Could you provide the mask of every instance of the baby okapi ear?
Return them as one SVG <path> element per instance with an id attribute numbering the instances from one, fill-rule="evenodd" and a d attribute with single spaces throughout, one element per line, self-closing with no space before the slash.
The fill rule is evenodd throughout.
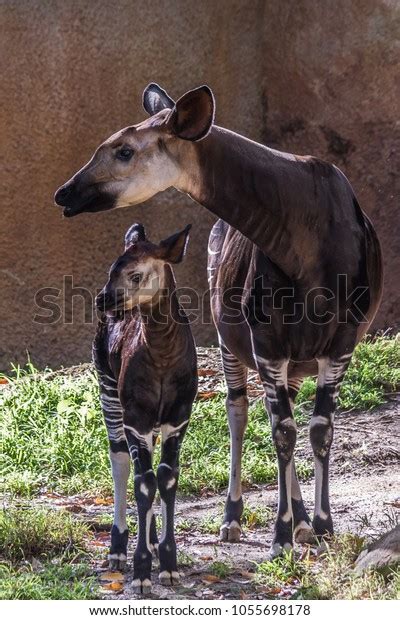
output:
<path id="1" fill-rule="evenodd" d="M 128 230 L 125 235 L 125 250 L 131 246 L 139 241 L 143 241 L 146 239 L 145 230 L 142 224 L 138 223 L 134 223 Z"/>
<path id="2" fill-rule="evenodd" d="M 215 102 L 213 94 L 211 90 L 208 86 L 204 85 L 188 92 L 181 97 L 176 103 L 171 113 L 166 122 L 170 131 L 177 136 L 183 139 L 193 141 L 197 141 L 207 136 L 211 128 L 214 121 L 215 109 Z"/>
<path id="3" fill-rule="evenodd" d="M 154 83 L 150 83 L 145 89 L 143 93 L 143 106 L 146 112 L 151 116 L 166 108 L 172 109 L 175 105 L 175 101 L 170 97 L 165 90 L 161 88 L 158 84 Z"/>
<path id="4" fill-rule="evenodd" d="M 185 229 L 175 234 L 160 242 L 156 252 L 156 257 L 167 262 L 175 264 L 181 262 L 185 254 L 189 238 L 189 232 L 192 226 L 190 223 Z"/>

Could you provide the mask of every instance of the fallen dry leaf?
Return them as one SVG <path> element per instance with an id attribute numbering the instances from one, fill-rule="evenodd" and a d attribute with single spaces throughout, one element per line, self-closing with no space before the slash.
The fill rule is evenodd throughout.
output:
<path id="1" fill-rule="evenodd" d="M 254 579 L 255 573 L 250 572 L 244 569 L 239 569 L 237 572 L 243 577 L 249 579 Z"/>
<path id="2" fill-rule="evenodd" d="M 198 369 L 198 376 L 213 376 L 217 374 L 217 371 L 212 369 L 207 369 L 202 368 Z"/>
<path id="3" fill-rule="evenodd" d="M 122 591 L 124 587 L 122 583 L 118 582 L 111 582 L 113 583 L 104 584 L 101 589 L 103 591 L 109 591 L 120 592 Z"/>
<path id="4" fill-rule="evenodd" d="M 113 504 L 113 498 L 96 498 L 95 497 L 94 502 L 95 505 L 108 506 Z"/>
<path id="5" fill-rule="evenodd" d="M 7 385 L 9 382 L 7 378 L 5 377 L 0 377 L 0 385 Z"/>
<path id="6" fill-rule="evenodd" d="M 108 572 L 101 573 L 99 576 L 99 580 L 102 581 L 106 581 L 117 582 L 124 581 L 124 577 L 122 573 L 120 572 L 112 572 L 106 571 Z"/>
<path id="7" fill-rule="evenodd" d="M 218 395 L 218 393 L 214 391 L 209 391 L 205 392 L 199 392 L 197 396 L 198 399 L 201 400 L 208 400 L 213 398 Z"/>
<path id="8" fill-rule="evenodd" d="M 205 583 L 220 583 L 221 581 L 222 580 L 215 575 L 211 574 L 206 574 L 202 576 L 201 581 Z"/>

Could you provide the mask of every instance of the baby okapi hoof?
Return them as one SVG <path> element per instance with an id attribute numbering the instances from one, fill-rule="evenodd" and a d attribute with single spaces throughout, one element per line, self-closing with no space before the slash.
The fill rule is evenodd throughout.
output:
<path id="1" fill-rule="evenodd" d="M 127 529 L 122 532 L 120 532 L 117 526 L 113 524 L 111 531 L 111 544 L 108 557 L 110 570 L 122 571 L 126 569 L 127 561 L 127 550 L 129 533 Z"/>
<path id="2" fill-rule="evenodd" d="M 222 525 L 220 529 L 220 540 L 224 542 L 230 542 L 235 543 L 240 541 L 242 531 L 240 526 L 237 521 L 230 521 L 232 522 L 227 522 Z"/>
<path id="3" fill-rule="evenodd" d="M 280 543 L 276 542 L 274 543 L 273 543 L 267 555 L 266 560 L 267 561 L 272 561 L 277 558 L 282 556 L 286 554 L 284 553 L 289 553 L 293 550 L 293 546 L 289 543 L 284 543 L 283 547 Z"/>
<path id="4" fill-rule="evenodd" d="M 145 594 L 149 594 L 151 591 L 152 586 L 151 581 L 150 579 L 134 579 L 132 582 L 132 588 L 134 593 L 143 595 Z"/>
<path id="5" fill-rule="evenodd" d="M 174 586 L 179 585 L 180 581 L 180 577 L 178 572 L 176 571 L 167 571 L 165 570 L 159 573 L 159 580 L 162 586 Z"/>

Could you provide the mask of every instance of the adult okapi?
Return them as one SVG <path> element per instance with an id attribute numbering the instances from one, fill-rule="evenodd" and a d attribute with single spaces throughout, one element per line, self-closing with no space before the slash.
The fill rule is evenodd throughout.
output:
<path id="1" fill-rule="evenodd" d="M 186 193 L 220 218 L 212 229 L 209 247 L 209 269 L 212 292 L 212 310 L 219 337 L 228 390 L 227 405 L 231 438 L 231 460 L 229 489 L 221 535 L 223 540 L 236 541 L 240 538 L 240 520 L 243 507 L 240 477 L 242 442 L 247 420 L 246 376 L 248 367 L 257 370 L 262 381 L 278 459 L 279 495 L 278 511 L 270 557 L 274 557 L 292 546 L 294 536 L 297 541 L 309 540 L 313 529 L 318 538 L 333 531 L 328 488 L 329 455 L 333 436 L 333 418 L 339 388 L 356 344 L 366 332 L 379 306 L 382 286 L 382 270 L 380 246 L 372 225 L 359 206 L 349 182 L 337 167 L 313 157 L 303 157 L 276 151 L 214 124 L 215 99 L 209 87 L 202 86 L 186 93 L 176 102 L 156 84 L 151 84 L 144 90 L 143 105 L 151 117 L 141 123 L 121 130 L 100 145 L 89 162 L 56 192 L 55 200 L 67 216 L 138 204 L 171 186 Z M 296 439 L 296 426 L 293 416 L 293 402 L 304 376 L 319 375 L 315 404 L 310 426 L 310 438 L 315 459 L 315 506 L 312 527 L 303 503 L 293 458 Z"/>

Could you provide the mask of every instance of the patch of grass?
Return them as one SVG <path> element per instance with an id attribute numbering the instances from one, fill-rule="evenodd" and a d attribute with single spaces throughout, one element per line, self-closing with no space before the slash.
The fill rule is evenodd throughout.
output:
<path id="1" fill-rule="evenodd" d="M 87 365 L 71 373 L 39 373 L 29 363 L 25 370 L 15 368 L 12 377 L 8 377 L 9 386 L 0 390 L 0 468 L 2 475 L 0 490 L 22 496 L 33 496 L 41 486 L 70 494 L 89 491 L 98 493 L 111 494 L 112 488 L 108 452 L 108 442 L 100 408 L 96 378 L 92 367 Z M 182 451 L 181 460 L 180 491 L 184 493 L 198 493 L 226 488 L 228 480 L 229 434 L 223 393 L 213 399 L 196 403 Z M 386 392 L 400 388 L 400 339 L 381 336 L 374 339 L 366 339 L 358 346 L 341 391 L 339 403 L 342 408 L 369 408 L 384 402 Z M 277 472 L 275 453 L 268 420 L 262 402 L 257 402 L 250 409 L 249 422 L 245 437 L 242 478 L 245 484 L 270 482 L 276 480 Z M 295 413 L 299 424 L 306 421 L 305 409 L 309 408 L 315 393 L 315 381 L 307 378 L 299 395 Z M 307 478 L 313 469 L 307 461 L 298 461 L 297 466 L 300 478 Z"/>
<path id="2" fill-rule="evenodd" d="M 307 554 L 303 559 L 295 560 L 292 552 L 271 562 L 262 563 L 257 568 L 258 573 L 257 578 L 258 582 L 264 586 L 266 592 L 270 591 L 272 597 L 279 593 L 286 598 L 310 600 L 310 599 L 327 600 L 344 599 L 348 600 L 359 599 L 395 599 L 398 593 L 400 585 L 400 570 L 390 570 L 385 577 L 376 571 L 369 571 L 360 575 L 353 571 L 354 563 L 364 544 L 364 539 L 350 534 L 335 537 L 330 544 L 326 553 L 318 559 Z"/>
<path id="3" fill-rule="evenodd" d="M 82 553 L 85 548 L 85 540 L 88 535 L 88 529 L 86 525 L 65 512 L 17 507 L 13 507 L 0 510 L 0 559 L 14 562 L 31 558 L 47 557 L 68 552 Z"/>
<path id="4" fill-rule="evenodd" d="M 177 554 L 177 560 L 178 566 L 184 568 L 188 568 L 192 567 L 195 563 L 195 560 L 193 556 L 192 556 L 184 550 L 180 549 L 178 549 Z"/>
<path id="5" fill-rule="evenodd" d="M 230 575 L 232 571 L 232 567 L 227 563 L 222 561 L 215 561 L 210 565 L 209 569 L 210 573 L 221 579 L 225 579 Z"/>
<path id="6" fill-rule="evenodd" d="M 0 391 L 0 469 L 3 474 L 2 486 L 4 490 L 30 495 L 35 488 L 34 479 L 39 485 L 46 482 L 47 488 L 57 489 L 62 492 L 72 493 L 95 489 L 102 492 L 111 492 L 112 487 L 108 454 L 108 442 L 100 410 L 97 385 L 94 372 L 86 367 L 81 374 L 67 375 L 56 373 L 49 377 L 44 373 L 38 373 L 31 364 L 24 370 L 16 368 L 13 377 L 9 377 L 9 386 Z M 27 472 L 29 477 L 26 484 Z"/>
<path id="7" fill-rule="evenodd" d="M 284 588 L 300 582 L 307 575 L 309 558 L 302 561 L 296 561 L 292 550 L 286 553 L 281 557 L 276 558 L 272 561 L 268 561 L 260 564 L 257 568 L 258 576 L 258 581 L 269 588 L 273 591 L 278 591 Z"/>
<path id="8" fill-rule="evenodd" d="M 396 391 L 400 389 L 400 335 L 393 337 L 383 335 L 373 338 L 367 337 L 357 346 L 341 388 L 338 401 L 339 407 L 346 410 L 355 409 L 370 409 L 385 402 L 385 394 Z M 298 408 L 311 402 L 315 395 L 315 387 L 316 383 L 314 379 L 308 378 L 304 382 L 297 398 L 296 404 Z"/>
<path id="9" fill-rule="evenodd" d="M 269 508 L 261 506 L 257 506 L 245 504 L 242 516 L 242 528 L 251 530 L 256 529 L 259 527 L 264 527 L 274 518 L 272 512 Z"/>
<path id="10" fill-rule="evenodd" d="M 39 571 L 33 570 L 32 566 L 15 567 L 8 563 L 0 564 L 0 600 L 16 599 L 29 600 L 65 600 L 98 599 L 96 580 L 91 574 L 90 567 L 85 563 L 73 564 L 53 564 L 49 562 L 44 564 Z"/>

